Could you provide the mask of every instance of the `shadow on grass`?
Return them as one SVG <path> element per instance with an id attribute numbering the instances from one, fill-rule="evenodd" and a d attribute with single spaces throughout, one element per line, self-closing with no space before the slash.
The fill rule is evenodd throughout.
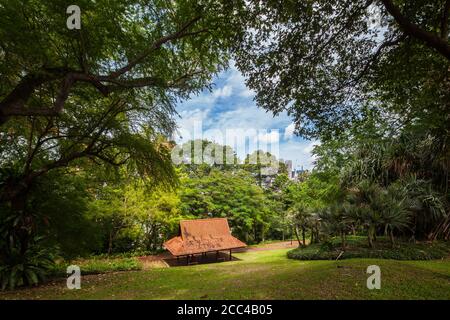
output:
<path id="1" fill-rule="evenodd" d="M 185 256 L 177 258 L 174 257 L 162 259 L 167 265 L 171 267 L 182 266 L 188 266 L 202 264 L 218 263 L 222 262 L 231 261 L 241 261 L 241 260 L 232 255 L 230 260 L 230 256 L 228 253 L 220 252 L 217 254 L 213 252 L 202 254 L 198 254 L 194 255 L 189 258 Z"/>

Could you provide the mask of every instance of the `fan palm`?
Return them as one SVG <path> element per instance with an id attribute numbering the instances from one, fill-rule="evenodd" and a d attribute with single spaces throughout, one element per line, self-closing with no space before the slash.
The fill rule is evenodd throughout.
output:
<path id="1" fill-rule="evenodd" d="M 350 209 L 344 205 L 335 205 L 326 209 L 325 209 L 320 212 L 319 217 L 323 220 L 324 224 L 324 228 L 326 229 L 327 233 L 337 235 L 341 237 L 341 245 L 344 250 L 346 246 L 346 235 L 351 229 L 353 221 L 351 216 L 346 213 Z"/>

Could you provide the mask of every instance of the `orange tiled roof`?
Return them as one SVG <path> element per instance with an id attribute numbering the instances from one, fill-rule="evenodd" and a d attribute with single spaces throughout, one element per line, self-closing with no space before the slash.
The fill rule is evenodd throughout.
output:
<path id="1" fill-rule="evenodd" d="M 164 243 L 164 247 L 168 250 L 175 256 L 194 254 L 213 251 L 227 250 L 237 248 L 245 247 L 247 245 L 231 235 L 227 219 L 225 218 L 214 218 L 210 219 L 184 220 L 180 222 L 180 235 L 169 240 Z"/>

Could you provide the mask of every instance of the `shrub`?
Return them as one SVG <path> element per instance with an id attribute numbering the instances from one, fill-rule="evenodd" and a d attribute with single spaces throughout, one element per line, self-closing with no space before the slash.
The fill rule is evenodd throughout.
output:
<path id="1" fill-rule="evenodd" d="M 65 276 L 67 266 L 72 265 L 77 265 L 80 267 L 82 275 L 95 274 L 118 271 L 125 271 L 140 270 L 142 269 L 142 265 L 138 258 L 134 257 L 117 257 L 111 258 L 93 257 L 91 258 L 74 260 L 70 261 L 64 261 L 57 264 L 53 270 L 53 276 Z"/>
<path id="2" fill-rule="evenodd" d="M 6 243 L 2 247 L 7 253 L 4 252 L 0 257 L 0 285 L 2 290 L 8 289 L 12 290 L 16 287 L 26 285 L 36 285 L 44 280 L 54 265 L 54 260 L 56 256 L 55 252 L 55 248 L 48 248 L 41 245 L 42 237 L 35 237 L 30 243 L 24 253 L 17 244 L 13 242 Z"/>
<path id="3" fill-rule="evenodd" d="M 339 239 L 334 239 L 327 245 L 313 244 L 303 248 L 297 248 L 288 252 L 288 258 L 300 260 L 333 260 L 337 259 L 362 258 L 395 259 L 393 260 L 427 260 L 447 258 L 450 254 L 450 243 L 446 242 L 422 243 L 399 242 L 397 246 L 392 247 L 389 240 L 382 237 L 377 239 L 376 248 L 369 248 L 366 243 L 365 238 L 361 237 L 351 237 L 348 242 L 346 249 L 342 250 Z"/>

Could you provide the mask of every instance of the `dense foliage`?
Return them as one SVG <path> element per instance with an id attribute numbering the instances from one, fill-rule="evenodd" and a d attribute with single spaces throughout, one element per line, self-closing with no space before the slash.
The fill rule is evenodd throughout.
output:
<path id="1" fill-rule="evenodd" d="M 239 171 L 229 172 L 212 171 L 209 175 L 203 177 L 184 180 L 180 198 L 182 205 L 182 210 L 185 214 L 189 214 L 199 218 L 218 217 L 227 217 L 233 233 L 244 241 L 249 243 L 258 242 L 264 240 L 267 232 L 271 224 L 273 211 L 272 204 L 266 197 L 263 189 L 255 184 L 255 179 L 243 170 Z"/>
<path id="2" fill-rule="evenodd" d="M 290 203 L 290 214 L 293 224 L 304 234 L 308 232 L 323 241 L 332 236 L 340 236 L 342 248 L 346 248 L 346 239 L 349 234 L 365 234 L 370 248 L 375 246 L 377 237 L 387 234 L 393 247 L 396 237 L 401 236 L 413 240 L 450 239 L 449 169 L 450 159 L 449 138 L 450 64 L 450 1 L 336 1 L 330 0 L 268 2 L 250 3 L 241 13 L 239 41 L 234 49 L 238 67 L 247 77 L 247 85 L 255 91 L 258 105 L 276 114 L 286 111 L 293 116 L 298 134 L 320 140 L 320 145 L 314 149 L 317 161 L 315 171 L 304 185 L 308 185 L 319 176 L 330 196 L 310 199 L 307 192 Z M 318 192 L 322 188 L 316 185 L 312 190 Z"/>
<path id="3" fill-rule="evenodd" d="M 314 0 L 310 1 L 288 0 L 251 2 L 239 15 L 240 35 L 235 50 L 237 65 L 244 75 L 248 76 L 247 85 L 257 92 L 256 100 L 260 106 L 276 114 L 286 111 L 293 116 L 298 132 L 304 135 L 328 139 L 346 132 L 352 125 L 365 118 L 372 111 L 380 112 L 384 117 L 390 117 L 394 125 L 398 126 L 413 121 L 419 121 L 430 126 L 443 125 L 448 119 L 450 47 L 449 29 L 450 3 L 445 0 L 428 1 L 382 0 Z"/>
<path id="4" fill-rule="evenodd" d="M 82 25 L 81 30 L 69 30 L 66 26 L 66 9 L 73 3 L 64 0 L 32 1 L 13 1 L 5 0 L 0 3 L 0 181 L 0 222 L 7 231 L 0 235 L 0 266 L 27 260 L 27 254 L 33 247 L 32 238 L 43 233 L 49 237 L 48 241 L 60 245 L 65 256 L 98 250 L 103 231 L 113 238 L 120 232 L 115 215 L 121 215 L 123 211 L 112 214 L 105 209 L 86 217 L 84 212 L 106 198 L 115 199 L 114 204 L 119 209 L 121 200 L 113 190 L 92 191 L 104 183 L 113 189 L 122 187 L 120 183 L 111 183 L 112 177 L 105 177 L 105 172 L 110 175 L 119 168 L 125 168 L 131 177 L 139 177 L 146 186 L 174 187 L 177 181 L 170 157 L 171 144 L 166 139 L 175 129 L 174 103 L 208 86 L 212 76 L 227 64 L 231 28 L 226 19 L 227 6 L 218 1 L 94 1 L 80 1 Z M 12 251 L 22 258 L 11 260 Z M 106 229 L 98 232 L 99 220 Z M 12 279 L 18 273 L 11 271 Z M 9 283 L 22 283 L 20 279 Z M 109 216 L 106 220 L 97 215 Z"/>
<path id="5" fill-rule="evenodd" d="M 0 4 L 0 240 L 0 288 L 40 283 L 57 258 L 68 259 L 90 255 L 145 254 L 160 250 L 164 241 L 177 233 L 180 219 L 227 217 L 234 235 L 249 243 L 294 236 L 304 248 L 311 242 L 310 251 L 295 250 L 295 255 L 318 257 L 313 249 L 330 247 L 329 256 L 334 258 L 339 238 L 339 251 L 350 252 L 354 235 L 366 238 L 365 256 L 392 257 L 377 250 L 388 246 L 403 259 L 411 256 L 404 242 L 450 240 L 449 144 L 450 58 L 449 29 L 450 1 L 357 0 L 265 1 L 199 1 L 83 0 L 78 3 L 82 8 L 82 30 L 67 30 L 65 10 L 71 2 L 63 0 L 30 1 L 4 0 Z M 210 79 L 226 66 L 231 56 L 247 79 L 247 85 L 255 91 L 258 105 L 276 114 L 286 111 L 292 116 L 298 133 L 317 140 L 315 169 L 294 180 L 288 178 L 285 165 L 269 153 L 258 150 L 239 161 L 233 149 L 203 139 L 178 146 L 169 139 L 175 128 L 175 103 L 210 86 Z M 202 157 L 188 153 L 181 163 L 172 164 L 170 152 L 177 148 L 190 150 L 193 145 L 199 145 Z M 124 268 L 138 268 L 134 258 Z M 104 269 L 103 261 L 91 269 Z M 271 166 L 262 162 L 269 158 Z"/>
<path id="6" fill-rule="evenodd" d="M 383 259 L 402 260 L 430 260 L 445 259 L 450 253 L 450 244 L 447 242 L 436 242 L 432 244 L 424 243 L 419 243 L 403 242 L 398 246 L 394 248 L 391 247 L 389 239 L 381 237 L 378 241 L 378 245 L 376 249 L 368 247 L 364 237 L 352 236 L 348 238 L 346 250 L 342 250 L 340 239 L 332 239 L 328 242 L 324 244 L 313 244 L 303 248 L 297 248 L 288 252 L 288 257 L 292 259 L 303 260 L 337 260 L 357 258 Z"/>

